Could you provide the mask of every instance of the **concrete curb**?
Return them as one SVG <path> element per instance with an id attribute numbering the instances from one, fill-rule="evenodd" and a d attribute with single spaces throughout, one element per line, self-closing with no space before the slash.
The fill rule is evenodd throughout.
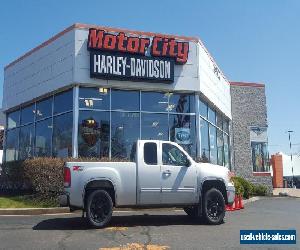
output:
<path id="1" fill-rule="evenodd" d="M 0 208 L 0 215 L 35 215 L 50 214 L 69 213 L 70 213 L 70 209 L 67 207 L 55 207 L 53 208 Z"/>
<path id="2" fill-rule="evenodd" d="M 259 200 L 266 199 L 268 198 L 264 196 L 255 196 L 253 197 L 252 197 L 246 200 L 243 200 L 244 205 L 254 202 Z"/>

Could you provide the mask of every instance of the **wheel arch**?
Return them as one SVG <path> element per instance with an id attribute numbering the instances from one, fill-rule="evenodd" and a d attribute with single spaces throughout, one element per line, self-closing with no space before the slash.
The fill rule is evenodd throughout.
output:
<path id="1" fill-rule="evenodd" d="M 204 197 L 205 192 L 212 188 L 215 188 L 219 190 L 222 194 L 224 198 L 225 202 L 225 204 L 228 204 L 228 200 L 226 187 L 225 183 L 223 179 L 211 178 L 207 178 L 209 179 L 204 180 L 201 187 L 201 196 Z"/>
<path id="2" fill-rule="evenodd" d="M 87 199 L 90 193 L 96 190 L 100 190 L 99 189 L 107 191 L 109 195 L 110 195 L 113 202 L 113 205 L 116 206 L 117 200 L 116 194 L 116 190 L 115 186 L 111 180 L 105 178 L 101 178 L 99 179 L 94 179 L 90 180 L 85 184 L 83 192 L 83 198 L 84 210 L 85 208 Z"/>

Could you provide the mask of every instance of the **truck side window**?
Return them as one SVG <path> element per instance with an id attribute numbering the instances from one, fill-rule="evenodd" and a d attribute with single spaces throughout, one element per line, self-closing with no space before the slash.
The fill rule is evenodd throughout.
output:
<path id="1" fill-rule="evenodd" d="M 175 146 L 171 144 L 165 143 L 163 143 L 162 148 L 162 159 L 163 165 L 185 166 L 187 166 L 189 165 L 189 161 L 187 157 L 180 149 Z"/>
<path id="2" fill-rule="evenodd" d="M 144 160 L 147 165 L 157 165 L 157 144 L 152 142 L 149 142 L 144 144 Z"/>

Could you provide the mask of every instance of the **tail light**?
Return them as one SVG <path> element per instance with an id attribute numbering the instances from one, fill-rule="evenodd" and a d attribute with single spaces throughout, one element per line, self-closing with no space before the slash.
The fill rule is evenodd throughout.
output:
<path id="1" fill-rule="evenodd" d="M 67 188 L 71 186 L 71 173 L 70 168 L 66 167 L 64 167 L 64 187 Z"/>

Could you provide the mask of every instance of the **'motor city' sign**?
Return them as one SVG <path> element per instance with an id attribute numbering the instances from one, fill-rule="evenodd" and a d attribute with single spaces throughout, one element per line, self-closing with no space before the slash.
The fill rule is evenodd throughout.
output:
<path id="1" fill-rule="evenodd" d="M 174 63 L 183 64 L 187 62 L 189 49 L 189 43 L 177 41 L 175 39 L 155 36 L 150 41 L 150 38 L 134 37 L 126 36 L 125 33 L 121 32 L 117 35 L 108 33 L 102 30 L 90 29 L 88 39 L 88 50 L 90 50 L 90 71 L 91 77 L 111 79 L 152 81 L 161 82 L 174 82 Z"/>

